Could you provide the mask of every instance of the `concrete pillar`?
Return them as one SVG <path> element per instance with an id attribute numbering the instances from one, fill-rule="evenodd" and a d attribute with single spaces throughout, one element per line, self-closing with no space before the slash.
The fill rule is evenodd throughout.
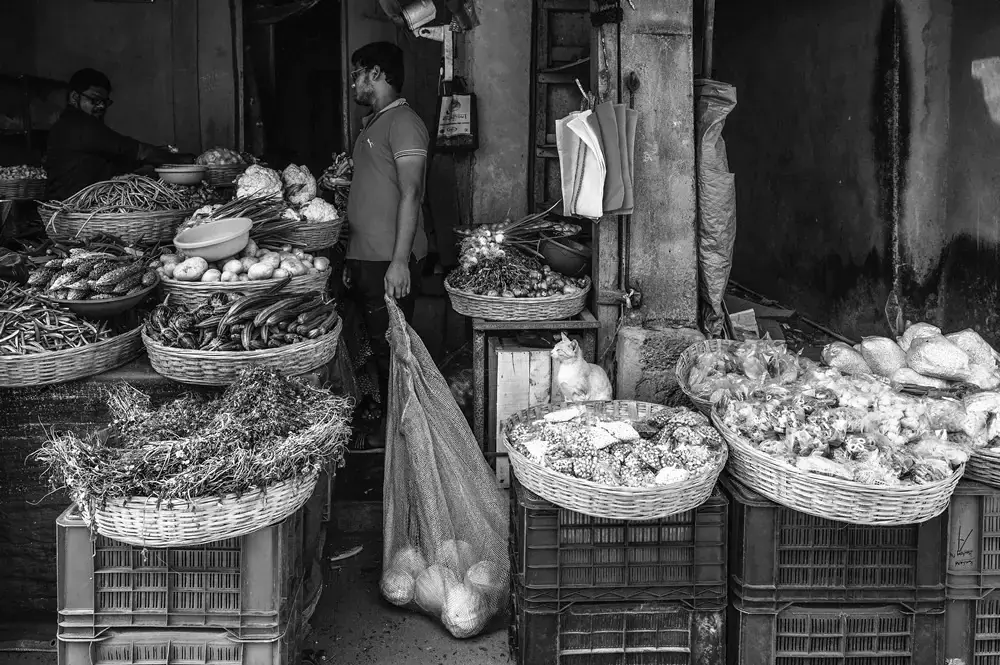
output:
<path id="1" fill-rule="evenodd" d="M 693 71 L 692 0 L 663 0 L 637 3 L 634 11 L 626 5 L 619 34 L 620 50 L 621 100 L 640 112 L 635 148 L 635 206 L 630 229 L 631 284 L 643 293 L 643 304 L 617 339 L 617 397 L 659 402 L 677 401 L 674 367 L 677 357 L 690 344 L 702 338 L 697 329 L 697 271 Z M 632 71 L 638 76 L 640 86 L 633 99 L 623 83 Z"/>

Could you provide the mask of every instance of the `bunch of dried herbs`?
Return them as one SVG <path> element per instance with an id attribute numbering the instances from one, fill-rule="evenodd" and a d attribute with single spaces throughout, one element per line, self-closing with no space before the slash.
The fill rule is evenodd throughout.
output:
<path id="1" fill-rule="evenodd" d="M 135 496 L 153 497 L 170 505 L 173 501 L 242 493 L 313 473 L 330 464 L 342 467 L 345 445 L 349 437 L 352 400 L 263 368 L 246 369 L 237 381 L 216 399 L 188 395 L 154 409 L 148 396 L 124 383 L 109 390 L 108 403 L 112 421 L 108 430 L 82 437 L 71 432 L 53 433 L 33 457 L 47 466 L 45 474 L 55 489 L 66 489 L 74 502 L 94 508 Z"/>

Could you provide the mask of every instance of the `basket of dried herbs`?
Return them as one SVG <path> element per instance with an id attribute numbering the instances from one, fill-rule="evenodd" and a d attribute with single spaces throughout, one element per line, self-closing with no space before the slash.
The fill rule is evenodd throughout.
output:
<path id="1" fill-rule="evenodd" d="M 147 395 L 124 383 L 110 388 L 107 401 L 112 420 L 108 429 L 82 437 L 72 432 L 52 432 L 33 458 L 46 465 L 46 475 L 54 488 L 66 489 L 92 529 L 103 536 L 138 546 L 155 548 L 194 546 L 245 535 L 279 522 L 295 512 L 311 497 L 322 469 L 342 466 L 353 401 L 272 370 L 254 366 L 243 371 L 237 381 L 216 397 L 190 394 L 155 408 Z"/>

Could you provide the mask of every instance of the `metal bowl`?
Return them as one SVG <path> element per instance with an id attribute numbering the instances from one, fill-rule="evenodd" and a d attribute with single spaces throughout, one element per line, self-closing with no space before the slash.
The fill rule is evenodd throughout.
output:
<path id="1" fill-rule="evenodd" d="M 112 318 L 139 305 L 153 289 L 159 285 L 160 280 L 158 274 L 156 280 L 152 285 L 144 288 L 136 294 L 96 300 L 67 300 L 51 298 L 46 298 L 52 302 L 62 305 L 80 316 L 96 319 L 107 319 Z"/>
<path id="2" fill-rule="evenodd" d="M 196 165 L 189 165 L 167 166 L 166 165 L 155 169 L 161 180 L 168 183 L 183 185 L 195 185 L 201 182 L 205 177 L 207 173 L 207 167 Z"/>

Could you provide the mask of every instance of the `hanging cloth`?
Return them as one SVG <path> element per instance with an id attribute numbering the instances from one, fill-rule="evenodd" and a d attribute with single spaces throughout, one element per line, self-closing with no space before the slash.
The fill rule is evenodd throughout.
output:
<path id="1" fill-rule="evenodd" d="M 594 114 L 590 110 L 570 114 L 556 123 L 556 138 L 561 174 L 564 210 L 564 214 L 596 219 L 603 215 L 603 197 L 606 168 L 601 142 L 588 118 Z"/>

